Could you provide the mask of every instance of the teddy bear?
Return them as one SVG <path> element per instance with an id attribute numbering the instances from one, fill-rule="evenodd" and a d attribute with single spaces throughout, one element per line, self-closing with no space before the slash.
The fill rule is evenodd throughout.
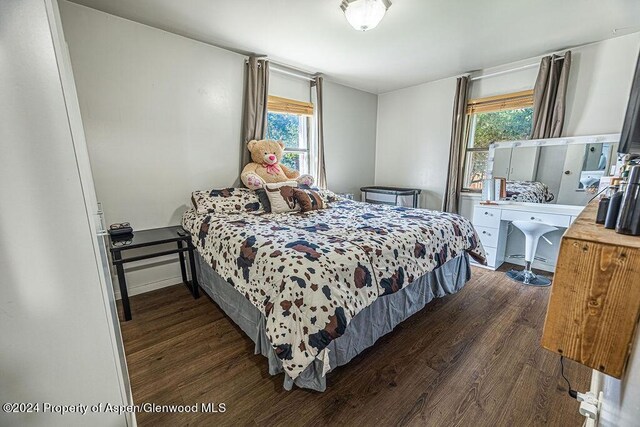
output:
<path id="1" fill-rule="evenodd" d="M 312 185 L 314 181 L 310 175 L 301 175 L 298 171 L 292 170 L 280 163 L 284 152 L 284 145 L 283 141 L 266 140 L 252 140 L 248 142 L 247 147 L 251 153 L 251 157 L 253 161 L 245 166 L 241 174 L 241 179 L 245 186 L 251 190 L 255 190 L 263 187 L 265 183 L 276 183 L 294 180 L 301 184 L 308 185 Z"/>

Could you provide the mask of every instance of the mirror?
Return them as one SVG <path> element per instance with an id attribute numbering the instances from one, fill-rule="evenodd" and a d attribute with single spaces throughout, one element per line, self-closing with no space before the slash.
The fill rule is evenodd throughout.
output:
<path id="1" fill-rule="evenodd" d="M 578 185 L 578 190 L 586 190 L 598 186 L 601 178 L 607 174 L 611 167 L 612 149 L 614 144 L 617 153 L 617 144 L 601 143 L 591 144 L 585 144 L 584 161 L 582 167 Z"/>
<path id="2" fill-rule="evenodd" d="M 618 158 L 617 153 L 619 135 L 606 135 L 594 137 L 579 137 L 496 143 L 490 149 L 487 176 L 491 178 L 506 178 L 506 196 L 500 199 L 519 202 L 548 203 L 571 205 L 585 205 L 600 189 L 601 180 L 614 174 Z"/>

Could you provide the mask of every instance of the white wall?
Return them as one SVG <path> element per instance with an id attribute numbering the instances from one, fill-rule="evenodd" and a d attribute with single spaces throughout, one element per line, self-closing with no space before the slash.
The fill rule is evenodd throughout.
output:
<path id="1" fill-rule="evenodd" d="M 564 132 L 567 136 L 617 133 L 621 131 L 640 45 L 640 33 L 634 33 L 626 36 L 620 37 L 589 45 L 574 50 L 572 61 L 571 77 L 569 83 L 567 95 L 567 108 Z"/>
<path id="2" fill-rule="evenodd" d="M 379 185 L 391 185 L 418 188 L 422 189 L 420 206 L 431 209 L 440 209 L 447 179 L 451 119 L 456 81 L 454 77 L 379 95 L 378 100 L 377 136 L 375 178 L 375 183 Z"/>
<path id="3" fill-rule="evenodd" d="M 427 190 L 426 207 L 439 208 L 446 181 L 453 97 L 455 89 L 455 78 L 450 78 L 379 95 L 376 173 L 376 183 L 416 186 Z M 572 66 L 568 90 L 564 134 L 570 136 L 611 133 L 620 132 L 628 97 L 634 68 L 640 46 L 640 32 L 572 49 Z M 488 96 L 533 88 L 537 74 L 537 67 L 471 82 L 470 93 L 471 98 Z M 477 72 L 474 76 L 492 73 L 538 62 L 540 57 Z"/>
<path id="4" fill-rule="evenodd" d="M 107 223 L 130 221 L 136 230 L 178 224 L 193 190 L 231 186 L 238 180 L 240 169 L 240 140 L 245 56 L 75 4 L 63 1 L 61 5 L 64 27 L 72 60 L 98 197 L 102 201 Z M 325 140 L 329 183 L 336 191 L 350 191 L 358 186 L 373 183 L 376 96 L 327 82 L 325 98 Z M 127 265 L 127 279 L 131 295 L 180 282 L 180 272 L 175 255 Z M 304 100 L 309 100 L 309 82 L 272 72 L 270 82 L 270 94 Z M 346 156 L 354 156 L 359 161 L 354 165 Z M 339 115 L 329 111 L 335 108 Z"/>
<path id="5" fill-rule="evenodd" d="M 31 402 L 40 404 L 40 412 L 15 414 L 0 411 L 0 425 L 59 426 L 87 425 L 104 426 L 125 425 L 125 416 L 116 414 L 60 415 L 43 412 L 43 403 L 68 404 L 123 403 L 116 360 L 111 338 L 112 330 L 107 315 L 87 209 L 83 187 L 93 184 L 81 181 L 67 110 L 75 110 L 68 92 L 63 93 L 49 25 L 56 25 L 52 15 L 48 18 L 43 0 L 3 0 L 0 4 L 0 43 L 2 54 L 0 65 L 0 89 L 3 99 L 0 106 L 0 262 L 0 402 Z"/>
<path id="6" fill-rule="evenodd" d="M 269 94 L 272 95 L 296 100 L 309 102 L 311 90 L 310 87 L 310 81 L 281 73 L 272 70 L 270 73 L 269 84 Z"/>
<path id="7" fill-rule="evenodd" d="M 128 221 L 138 230 L 178 224 L 193 190 L 233 185 L 239 174 L 239 146 L 241 126 L 244 57 L 234 53 L 68 2 L 60 2 L 65 33 L 70 50 L 98 199 L 102 202 L 107 223 Z M 180 272 L 175 255 L 126 265 L 130 295 L 180 282 Z"/>
<path id="8" fill-rule="evenodd" d="M 489 77 L 472 81 L 469 88 L 469 99 L 480 98 L 533 89 L 538 71 L 538 66 L 510 72 L 493 77 Z M 522 61 L 491 68 L 472 73 L 472 77 L 478 77 L 517 68 L 535 63 L 539 64 L 539 59 L 528 59 Z"/>
<path id="9" fill-rule="evenodd" d="M 354 194 L 355 198 L 359 199 L 359 189 L 363 186 L 374 184 L 374 176 L 376 137 L 377 96 L 324 80 L 324 107 L 325 158 L 327 171 L 328 187 L 336 192 Z"/>
<path id="10" fill-rule="evenodd" d="M 598 393 L 601 389 L 604 393 L 603 400 L 602 409 L 599 420 L 599 425 L 609 427 L 632 427 L 638 425 L 638 418 L 640 415 L 640 329 L 636 333 L 635 339 L 625 374 L 622 380 L 619 380 L 594 370 L 593 373 L 592 386 L 598 384 L 592 391 Z"/>
<path id="11" fill-rule="evenodd" d="M 69 45 L 98 194 L 109 222 L 129 220 L 135 228 L 142 229 L 177 224 L 193 190 L 232 185 L 238 175 L 243 83 L 244 56 L 64 1 L 61 6 L 66 37 Z"/>

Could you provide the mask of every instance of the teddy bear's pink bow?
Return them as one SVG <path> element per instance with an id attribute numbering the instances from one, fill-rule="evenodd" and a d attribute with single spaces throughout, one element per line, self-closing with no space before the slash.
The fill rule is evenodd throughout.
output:
<path id="1" fill-rule="evenodd" d="M 280 168 L 278 164 L 276 163 L 277 164 L 270 165 L 266 165 L 266 169 L 268 174 L 275 175 L 279 175 L 280 173 Z"/>

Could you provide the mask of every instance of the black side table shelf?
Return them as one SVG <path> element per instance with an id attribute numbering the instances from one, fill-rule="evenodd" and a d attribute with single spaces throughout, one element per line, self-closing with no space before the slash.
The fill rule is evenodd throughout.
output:
<path id="1" fill-rule="evenodd" d="M 180 226 L 173 226 L 133 232 L 133 236 L 128 239 L 109 239 L 109 247 L 117 273 L 123 307 L 126 321 L 132 320 L 124 269 L 125 263 L 173 254 L 179 254 L 180 265 L 183 283 L 188 287 L 194 298 L 199 298 L 199 286 L 197 280 L 193 245 L 190 234 Z M 168 243 L 176 243 L 176 248 L 122 259 L 122 252 L 127 250 L 160 245 Z M 185 261 L 184 252 L 188 252 L 192 280 L 188 282 Z"/>
<path id="2" fill-rule="evenodd" d="M 419 199 L 420 189 L 407 188 L 383 186 L 367 186 L 359 189 L 364 193 L 364 198 L 366 202 L 376 204 L 398 205 L 398 198 L 402 196 L 412 196 L 412 207 L 417 209 Z M 368 194 L 381 194 L 390 195 L 395 197 L 395 201 L 391 202 L 372 199 L 369 199 Z"/>

